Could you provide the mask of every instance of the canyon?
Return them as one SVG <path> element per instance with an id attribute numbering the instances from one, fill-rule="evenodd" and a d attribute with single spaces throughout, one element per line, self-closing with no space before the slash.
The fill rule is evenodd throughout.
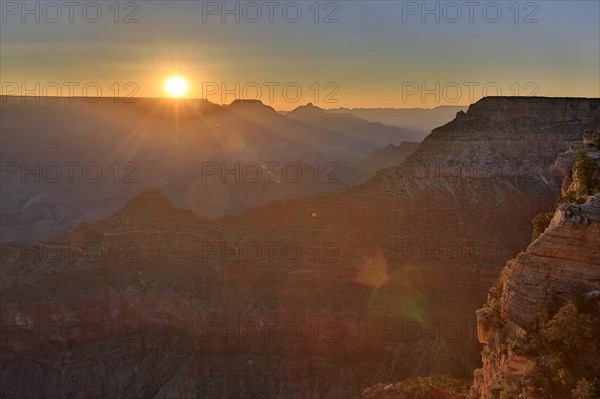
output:
<path id="1" fill-rule="evenodd" d="M 457 114 L 454 120 L 434 130 L 414 152 L 396 166 L 384 168 L 363 184 L 308 197 L 284 199 L 250 208 L 238 216 L 207 217 L 183 208 L 157 188 L 144 188 L 110 216 L 78 224 L 73 230 L 29 245 L 10 243 L 2 246 L 1 282 L 1 393 L 2 397 L 61 396 L 160 397 L 357 397 L 364 389 L 379 383 L 424 375 L 445 374 L 468 379 L 481 364 L 480 345 L 493 332 L 475 314 L 506 262 L 525 249 L 531 241 L 531 220 L 537 213 L 552 211 L 563 186 L 562 175 L 555 167 L 557 158 L 582 136 L 584 130 L 600 127 L 600 99 L 515 97 L 486 97 Z M 531 317 L 517 279 L 510 279 L 502 296 L 511 322 L 527 325 Z M 529 250 L 554 251 L 548 237 L 568 233 L 558 213 L 548 230 Z M 590 220 L 596 220 L 596 196 L 578 210 Z M 484 377 L 475 380 L 480 388 L 495 373 L 484 357 Z M 580 231 L 591 243 L 598 226 L 592 222 Z M 594 256 L 576 261 L 598 264 Z M 529 272 L 515 272 L 529 283 Z M 586 270 L 568 270 L 583 277 Z"/>
<path id="2" fill-rule="evenodd" d="M 311 118 L 284 116 L 259 101 L 237 100 L 227 105 L 217 105 L 201 99 L 182 99 L 136 98 L 121 102 L 110 99 L 64 98 L 44 102 L 38 97 L 1 97 L 0 116 L 2 122 L 1 137 L 0 210 L 3 222 L 0 229 L 4 241 L 31 243 L 69 232 L 79 223 L 102 219 L 115 213 L 132 197 L 146 188 L 158 187 L 178 206 L 209 217 L 240 214 L 252 207 L 285 198 L 294 198 L 328 192 L 362 183 L 373 175 L 377 167 L 395 166 L 415 149 L 413 143 L 424 135 L 413 131 L 366 121 L 349 114 L 328 114 L 314 106 L 299 107 L 295 115 L 310 109 Z M 391 144 L 399 150 L 373 162 L 370 154 Z"/>

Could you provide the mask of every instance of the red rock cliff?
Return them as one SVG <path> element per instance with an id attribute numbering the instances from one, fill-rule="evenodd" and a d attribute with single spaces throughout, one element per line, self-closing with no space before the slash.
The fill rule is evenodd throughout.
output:
<path id="1" fill-rule="evenodd" d="M 487 304 L 477 312 L 478 334 L 479 340 L 484 346 L 482 354 L 483 368 L 476 371 L 472 398 L 493 399 L 502 391 L 509 397 L 532 398 L 550 397 L 548 393 L 539 392 L 540 388 L 531 378 L 531 369 L 541 357 L 549 355 L 539 350 L 540 317 L 552 309 L 573 301 L 582 303 L 587 307 L 593 322 L 597 323 L 600 318 L 600 193 L 587 197 L 585 204 L 563 203 L 558 207 L 547 229 L 523 252 L 507 263 L 498 284 L 489 291 Z M 573 193 L 574 198 L 578 197 L 581 189 L 577 176 L 582 174 L 574 168 L 575 172 L 566 174 L 563 194 Z M 593 343 L 599 341 L 599 331 L 592 329 L 586 339 Z M 573 165 L 573 160 L 567 161 L 568 153 L 559 159 L 559 165 Z M 590 147 L 590 159 L 596 160 L 599 154 Z M 590 345 L 587 352 L 593 356 L 594 347 Z M 591 175 L 600 182 L 597 172 Z M 595 167 L 600 171 L 600 163 L 596 162 Z M 574 371 L 565 369 L 565 374 Z M 559 353 L 559 349 L 555 347 L 554 352 Z M 556 375 L 547 378 L 560 378 Z"/>

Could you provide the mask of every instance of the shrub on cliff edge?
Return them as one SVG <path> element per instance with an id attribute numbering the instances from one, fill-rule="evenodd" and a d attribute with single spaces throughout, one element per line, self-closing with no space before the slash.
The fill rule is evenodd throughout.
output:
<path id="1" fill-rule="evenodd" d="M 588 196 L 600 191 L 600 183 L 595 176 L 598 172 L 594 160 L 591 158 L 586 150 L 580 150 L 576 157 L 576 161 L 573 169 L 579 180 L 580 186 L 577 194 L 580 196 Z"/>
<path id="2" fill-rule="evenodd" d="M 550 319 L 546 316 L 542 316 L 539 330 L 531 337 L 529 350 L 537 358 L 529 364 L 524 374 L 526 385 L 532 387 L 534 392 L 542 397 L 552 399 L 563 399 L 567 398 L 582 399 L 589 396 L 596 397 L 600 392 L 600 365 L 598 360 L 600 356 L 600 344 L 593 340 L 598 331 L 598 322 L 593 320 L 589 314 L 580 312 L 578 307 L 570 300 Z"/>
<path id="3" fill-rule="evenodd" d="M 549 225 L 551 220 L 555 213 L 551 212 L 543 213 L 543 212 L 537 214 L 532 220 L 533 231 L 532 232 L 532 242 L 536 240 L 545 230 Z"/>

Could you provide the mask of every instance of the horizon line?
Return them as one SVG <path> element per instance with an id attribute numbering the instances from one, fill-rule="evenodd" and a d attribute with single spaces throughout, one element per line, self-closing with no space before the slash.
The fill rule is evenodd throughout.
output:
<path id="1" fill-rule="evenodd" d="M 316 105 L 311 102 L 295 106 L 292 110 L 279 110 L 272 106 L 264 103 L 259 99 L 235 99 L 229 103 L 215 103 L 205 98 L 197 97 L 154 97 L 150 96 L 130 97 L 100 96 L 96 97 L 76 96 L 55 96 L 25 95 L 3 94 L 0 93 L 1 103 L 5 103 L 9 99 L 19 99 L 25 104 L 29 98 L 35 103 L 40 103 L 42 98 L 48 97 L 44 102 L 54 103 L 65 100 L 70 100 L 83 99 L 91 103 L 97 102 L 103 100 L 112 99 L 116 103 L 120 102 L 133 104 L 141 100 L 158 100 L 181 101 L 200 101 L 204 103 L 219 106 L 230 106 L 237 102 L 259 103 L 263 106 L 270 108 L 277 112 L 291 112 L 301 107 L 312 106 L 326 111 L 337 110 L 347 110 L 351 111 L 356 110 L 433 110 L 445 107 L 466 108 L 486 98 L 511 98 L 534 99 L 587 99 L 589 100 L 600 99 L 600 97 L 569 97 L 565 96 L 561 97 L 541 96 L 486 96 L 472 103 L 466 104 L 447 104 L 436 106 L 431 108 L 421 107 L 351 107 L 353 108 L 341 106 L 326 108 Z"/>
<path id="2" fill-rule="evenodd" d="M 458 105 L 456 104 L 449 104 L 439 105 L 431 108 L 421 107 L 395 107 L 391 106 L 381 107 L 352 107 L 338 106 L 330 108 L 326 108 L 316 105 L 311 102 L 304 103 L 297 105 L 291 110 L 277 110 L 274 106 L 266 104 L 259 99 L 235 99 L 228 103 L 217 103 L 201 97 L 162 97 L 144 96 L 126 97 L 104 96 L 91 97 L 81 96 L 53 96 L 1 94 L 0 92 L 1 103 L 5 103 L 8 98 L 13 99 L 21 99 L 21 102 L 26 102 L 27 99 L 38 99 L 34 102 L 40 103 L 42 98 L 48 98 L 43 102 L 55 103 L 64 100 L 84 99 L 91 103 L 97 102 L 102 100 L 111 99 L 116 103 L 120 102 L 133 104 L 138 102 L 136 100 L 158 100 L 181 101 L 200 101 L 204 103 L 220 106 L 229 106 L 237 102 L 259 103 L 266 107 L 271 108 L 277 112 L 290 112 L 301 107 L 310 106 L 324 110 L 339 110 L 343 109 L 352 110 L 434 110 L 438 108 L 447 107 L 468 108 L 471 104 Z"/>

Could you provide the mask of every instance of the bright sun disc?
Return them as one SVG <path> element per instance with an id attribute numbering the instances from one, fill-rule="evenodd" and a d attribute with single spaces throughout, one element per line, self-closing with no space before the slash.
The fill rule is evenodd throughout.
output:
<path id="1" fill-rule="evenodd" d="M 170 95 L 174 97 L 181 97 L 187 90 L 187 82 L 182 78 L 178 76 L 172 76 L 166 81 L 165 88 Z"/>

